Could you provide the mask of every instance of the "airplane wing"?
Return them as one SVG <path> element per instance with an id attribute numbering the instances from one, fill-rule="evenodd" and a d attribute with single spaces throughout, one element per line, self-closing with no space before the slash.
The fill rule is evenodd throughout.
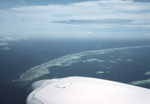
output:
<path id="1" fill-rule="evenodd" d="M 34 83 L 33 82 L 32 88 L 36 90 L 32 90 L 34 91 L 30 93 L 27 99 L 26 104 L 150 104 L 150 89 L 143 88 L 126 84 L 121 83 L 117 82 L 100 79 L 85 77 L 65 77 L 67 78 L 58 79 L 54 79 L 38 81 Z"/>

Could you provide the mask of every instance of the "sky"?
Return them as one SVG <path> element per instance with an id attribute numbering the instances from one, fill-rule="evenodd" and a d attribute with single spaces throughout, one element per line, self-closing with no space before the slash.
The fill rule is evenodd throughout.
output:
<path id="1" fill-rule="evenodd" d="M 112 38 L 110 39 L 117 38 L 128 38 L 132 39 L 143 38 L 150 38 L 150 0 L 0 0 L 0 36 L 0 40 L 10 37 L 15 39 L 19 37 L 19 39 L 23 37 L 39 37 L 60 38 L 91 38 Z"/>

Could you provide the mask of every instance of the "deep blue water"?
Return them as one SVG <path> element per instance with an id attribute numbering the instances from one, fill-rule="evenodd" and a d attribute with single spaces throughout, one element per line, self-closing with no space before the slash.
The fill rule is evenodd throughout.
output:
<path id="1" fill-rule="evenodd" d="M 82 39 L 78 40 L 63 40 L 59 39 L 55 40 L 49 39 L 31 39 L 29 40 L 25 40 L 13 42 L 9 42 L 9 46 L 8 47 L 12 48 L 9 50 L 0 50 L 0 80 L 1 84 L 0 89 L 1 94 L 0 95 L 1 101 L 0 99 L 0 104 L 25 104 L 25 102 L 26 98 L 30 91 L 29 86 L 31 85 L 25 86 L 23 85 L 18 82 L 12 82 L 13 79 L 15 79 L 19 78 L 21 74 L 33 67 L 43 63 L 54 59 L 65 55 L 84 51 L 95 50 L 100 49 L 120 47 L 137 46 L 150 45 L 150 40 L 95 40 L 87 40 Z M 50 71 L 51 71 L 50 75 L 48 75 L 49 78 L 53 78 L 69 76 L 75 75 L 86 76 L 101 78 L 113 80 L 122 82 L 127 83 L 132 80 L 145 78 L 146 76 L 142 76 L 138 73 L 141 73 L 141 68 L 143 68 L 143 66 L 138 66 L 138 67 L 134 65 L 136 63 L 132 63 L 130 66 L 130 73 L 126 73 L 124 66 L 125 67 L 126 67 L 126 63 L 122 63 L 116 66 L 114 65 L 109 65 L 114 69 L 111 73 L 107 73 L 100 76 L 99 75 L 95 75 L 96 67 L 94 70 L 93 66 L 99 67 L 104 70 L 105 65 L 100 65 L 95 63 L 94 62 L 92 66 L 90 63 L 87 67 L 84 63 L 77 63 L 69 67 L 59 67 L 51 68 Z M 142 61 L 137 63 L 143 63 L 147 65 L 150 65 L 150 60 L 148 56 L 147 55 L 149 54 L 150 50 L 145 48 L 144 50 L 130 50 L 132 51 L 129 55 L 134 59 L 140 60 Z M 108 54 L 104 54 L 106 55 L 98 56 L 88 56 L 91 57 L 101 57 L 99 58 L 107 59 Z M 144 52 L 145 53 L 138 57 L 134 57 L 134 53 L 138 53 L 136 52 L 140 52 L 140 53 Z M 117 53 L 113 53 L 115 57 L 119 56 L 120 55 L 116 52 Z M 86 69 L 86 72 L 80 69 L 82 68 Z M 145 87 L 150 88 L 149 86 L 142 86 Z M 150 69 L 145 69 L 146 72 Z M 125 75 L 128 74 L 128 77 Z M 71 68 L 74 67 L 74 69 Z M 58 70 L 53 70 L 56 69 Z M 71 69 L 73 70 L 68 70 Z M 133 75 L 134 72 L 134 77 Z"/>

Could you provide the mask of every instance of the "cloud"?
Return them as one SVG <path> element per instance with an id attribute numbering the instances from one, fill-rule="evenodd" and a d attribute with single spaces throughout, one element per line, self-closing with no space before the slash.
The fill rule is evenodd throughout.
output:
<path id="1" fill-rule="evenodd" d="M 3 50 L 10 50 L 11 48 L 7 46 L 10 45 L 9 42 L 18 41 L 23 40 L 27 40 L 29 38 L 22 36 L 20 36 L 16 37 L 18 36 L 15 37 L 11 36 L 13 37 L 8 36 L 4 37 L 0 37 L 0 47 L 1 45 L 0 49 Z M 2 48 L 1 49 L 1 47 L 2 47 Z"/>
<path id="2" fill-rule="evenodd" d="M 94 31 L 94 34 L 99 34 L 104 36 L 105 37 L 110 34 L 122 34 L 118 36 L 124 35 L 129 37 L 133 34 L 144 34 L 149 31 L 150 27 L 150 3 L 135 2 L 132 0 L 102 0 L 96 1 L 92 0 L 94 1 L 88 1 L 68 4 L 66 5 L 56 4 L 46 5 L 36 6 L 38 5 L 32 6 L 27 6 L 15 8 L 13 8 L 5 10 L 0 10 L 0 21 L 2 21 L 0 27 L 0 34 L 5 34 L 9 35 L 13 34 L 17 35 L 21 34 L 26 35 L 33 35 L 33 33 L 36 37 L 38 35 L 45 34 L 52 37 L 72 37 L 76 35 L 77 37 L 77 32 L 81 35 L 82 33 L 86 33 L 85 38 L 88 34 L 85 32 L 90 31 Z M 15 39 L 8 38 L 3 40 L 11 40 L 9 41 L 18 40 L 20 39 Z M 144 33 L 139 33 L 141 27 L 145 29 L 146 30 L 142 32 Z M 107 31 L 106 28 L 110 28 Z M 113 36 L 108 36 L 111 37 Z"/>
<path id="3" fill-rule="evenodd" d="M 10 45 L 8 43 L 4 42 L 2 43 L 0 43 L 0 46 L 5 46 Z"/>
<path id="4" fill-rule="evenodd" d="M 50 23 L 59 23 L 72 24 L 129 24 L 134 20 L 122 19 L 96 19 L 98 20 L 94 19 L 96 20 L 73 20 L 59 21 L 55 21 Z"/>
<path id="5" fill-rule="evenodd" d="M 131 20 L 135 22 L 135 23 L 142 22 L 147 23 L 150 19 L 149 20 L 150 14 L 149 15 L 150 7 L 150 3 L 136 3 L 130 0 L 102 0 L 98 1 L 92 1 L 86 2 L 74 3 L 66 5 L 57 5 L 37 6 L 27 6 L 19 8 L 13 8 L 9 11 L 6 12 L 10 12 L 11 16 L 15 17 L 14 20 L 14 21 L 18 20 L 16 18 L 22 18 L 24 21 L 34 23 L 46 22 L 61 23 L 80 23 L 78 22 L 85 23 L 93 23 L 91 22 L 97 23 L 95 22 L 104 23 L 110 23 L 111 24 L 115 22 L 120 22 L 121 24 L 126 22 L 130 24 Z"/>
<path id="6" fill-rule="evenodd" d="M 1 36 L 0 41 L 3 41 L 3 43 L 0 43 L 0 45 L 7 45 L 9 44 L 5 42 L 8 41 L 6 42 L 12 41 L 16 41 L 23 40 L 27 40 L 28 38 L 24 36 L 18 37 L 13 37 L 5 36 L 7 37 L 2 37 Z"/>
<path id="7" fill-rule="evenodd" d="M 93 32 L 87 32 L 87 34 L 93 34 Z"/>
<path id="8" fill-rule="evenodd" d="M 1 50 L 8 50 L 12 49 L 8 47 L 5 47 L 1 48 Z"/>

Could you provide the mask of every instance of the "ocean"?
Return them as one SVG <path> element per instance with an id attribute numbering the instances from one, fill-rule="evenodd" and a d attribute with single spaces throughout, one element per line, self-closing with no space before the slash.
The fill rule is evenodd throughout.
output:
<path id="1" fill-rule="evenodd" d="M 99 78 L 111 80 L 126 83 L 134 82 L 135 81 L 149 79 L 150 76 L 145 74 L 145 73 L 150 71 L 150 60 L 149 56 L 150 48 L 148 47 L 143 48 L 131 49 L 123 51 L 117 50 L 113 52 L 109 52 L 105 54 L 97 55 L 90 55 L 82 57 L 82 60 L 80 59 L 76 62 L 70 65 L 58 66 L 53 66 L 49 68 L 50 74 L 42 76 L 38 78 L 28 82 L 14 81 L 15 79 L 19 79 L 22 74 L 34 67 L 55 59 L 68 55 L 76 53 L 84 52 L 94 50 L 100 50 L 116 48 L 125 47 L 141 46 L 145 46 L 150 45 L 150 40 L 146 39 L 140 39 L 136 40 L 128 39 L 117 40 L 105 39 L 30 39 L 26 40 L 9 42 L 8 48 L 9 46 L 10 50 L 0 50 L 0 80 L 1 84 L 0 89 L 1 94 L 0 95 L 1 101 L 0 99 L 0 104 L 25 104 L 26 98 L 30 91 L 30 85 L 35 81 L 40 79 L 49 78 L 58 78 L 70 76 L 86 76 Z M 150 84 L 136 85 L 147 88 L 150 88 Z"/>

